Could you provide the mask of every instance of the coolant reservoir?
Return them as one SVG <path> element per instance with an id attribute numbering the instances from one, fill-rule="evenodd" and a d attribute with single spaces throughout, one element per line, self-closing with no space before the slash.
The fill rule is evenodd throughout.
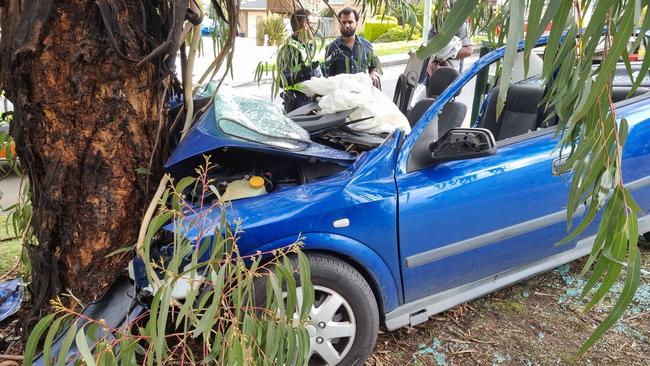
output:
<path id="1" fill-rule="evenodd" d="M 221 201 L 230 201 L 242 198 L 259 196 L 267 193 L 264 184 L 264 179 L 259 176 L 253 176 L 248 179 L 241 179 L 230 182 L 221 198 Z"/>

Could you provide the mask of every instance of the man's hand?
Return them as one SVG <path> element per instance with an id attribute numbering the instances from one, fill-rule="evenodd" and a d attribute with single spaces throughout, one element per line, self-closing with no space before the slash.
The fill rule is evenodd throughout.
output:
<path id="1" fill-rule="evenodd" d="M 429 77 L 431 77 L 432 76 L 434 71 L 440 66 L 442 62 L 439 61 L 434 59 L 435 58 L 431 58 L 427 66 L 427 70 L 426 71 Z"/>
<path id="2" fill-rule="evenodd" d="M 381 83 L 379 74 L 376 70 L 372 70 L 369 74 L 372 80 L 373 86 L 381 90 Z"/>

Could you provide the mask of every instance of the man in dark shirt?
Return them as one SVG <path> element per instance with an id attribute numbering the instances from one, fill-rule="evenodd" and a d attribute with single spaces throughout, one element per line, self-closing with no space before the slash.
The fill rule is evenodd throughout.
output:
<path id="1" fill-rule="evenodd" d="M 284 103 L 285 111 L 289 112 L 311 102 L 310 98 L 296 89 L 298 84 L 313 77 L 321 77 L 319 62 L 314 61 L 315 53 L 315 48 L 313 42 L 313 31 L 309 21 L 310 12 L 306 9 L 300 8 L 295 11 L 291 16 L 290 20 L 293 33 L 284 43 L 280 48 L 278 52 L 277 65 L 282 74 L 280 85 L 284 90 L 282 94 Z"/>
<path id="2" fill-rule="evenodd" d="M 357 11 L 347 6 L 339 12 L 338 16 L 341 28 L 341 36 L 327 46 L 325 58 L 325 66 L 328 76 L 334 76 L 339 74 L 348 73 L 352 74 L 367 71 L 372 79 L 374 85 L 380 87 L 379 70 L 379 61 L 374 53 L 371 43 L 362 37 L 355 34 L 359 15 Z"/>

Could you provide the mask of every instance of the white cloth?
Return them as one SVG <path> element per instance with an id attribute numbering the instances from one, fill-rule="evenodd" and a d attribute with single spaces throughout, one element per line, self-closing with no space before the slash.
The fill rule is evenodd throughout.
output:
<path id="1" fill-rule="evenodd" d="M 461 42 L 461 48 L 466 46 L 473 45 L 473 44 L 469 35 L 469 27 L 467 23 L 463 23 L 454 36 L 459 38 Z M 450 65 L 450 66 L 455 68 L 460 71 L 460 64 L 461 60 L 447 59 L 447 61 Z M 434 21 L 431 29 L 428 35 L 428 40 L 431 40 L 437 32 L 436 22 Z"/>
<path id="2" fill-rule="evenodd" d="M 397 129 L 409 133 L 411 129 L 407 119 L 390 99 L 378 89 L 372 86 L 372 81 L 369 75 L 365 73 L 341 74 L 326 78 L 313 78 L 301 84 L 300 89 L 303 93 L 310 97 L 314 95 L 321 95 L 319 106 L 323 113 L 330 113 L 357 108 L 354 112 L 350 114 L 349 119 L 354 120 L 369 117 L 373 118 L 349 125 L 348 128 L 361 132 L 374 134 L 389 133 Z"/>
<path id="3" fill-rule="evenodd" d="M 426 86 L 423 84 L 419 83 L 416 87 L 412 95 L 410 103 L 408 108 L 409 110 L 413 108 L 417 102 L 426 98 Z"/>
<path id="4" fill-rule="evenodd" d="M 454 36 L 450 42 L 444 47 L 432 56 L 435 60 L 442 61 L 446 61 L 450 59 L 455 59 L 458 53 L 463 46 L 460 37 Z"/>

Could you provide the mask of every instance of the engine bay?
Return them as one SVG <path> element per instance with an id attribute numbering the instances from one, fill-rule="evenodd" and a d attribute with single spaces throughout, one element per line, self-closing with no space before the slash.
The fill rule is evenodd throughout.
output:
<path id="1" fill-rule="evenodd" d="M 312 182 L 334 175 L 346 169 L 347 165 L 328 162 L 312 159 L 307 160 L 264 153 L 238 148 L 224 148 L 210 154 L 185 162 L 184 166 L 193 168 L 205 163 L 206 157 L 210 163 L 207 176 L 209 182 L 209 190 L 199 192 L 200 187 L 189 187 L 184 193 L 193 203 L 197 203 L 202 196 L 204 201 L 225 201 L 261 195 Z M 177 170 L 174 176 L 178 178 L 190 175 L 190 170 Z"/>

